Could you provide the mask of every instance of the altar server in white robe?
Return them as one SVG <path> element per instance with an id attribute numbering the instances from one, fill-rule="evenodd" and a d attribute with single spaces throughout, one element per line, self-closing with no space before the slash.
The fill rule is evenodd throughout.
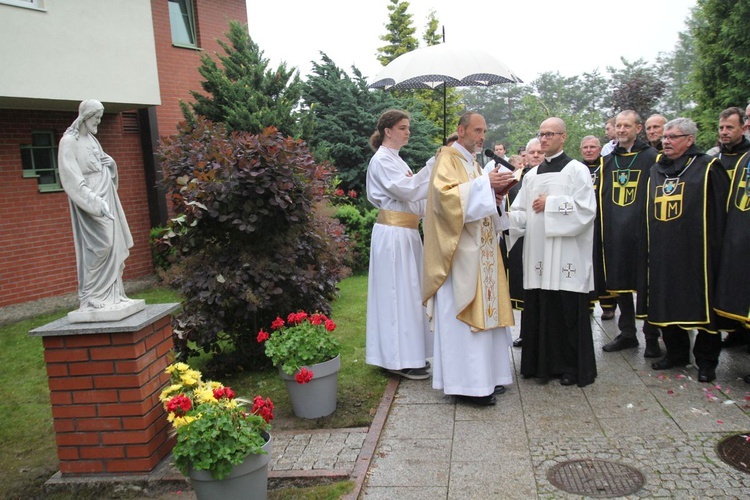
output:
<path id="1" fill-rule="evenodd" d="M 424 215 L 431 168 L 427 166 L 415 174 L 399 155 L 399 150 L 408 143 L 410 132 L 410 115 L 402 110 L 388 110 L 382 114 L 370 141 L 375 153 L 368 166 L 366 182 L 367 198 L 379 211 L 372 233 L 369 268 L 366 331 L 366 363 L 384 368 L 400 376 L 411 379 L 427 379 L 426 358 L 432 357 L 432 338 L 421 296 L 423 245 L 418 229 L 420 218 Z"/>
<path id="2" fill-rule="evenodd" d="M 438 155 L 432 173 L 424 223 L 425 252 L 423 296 L 434 332 L 433 387 L 468 403 L 485 406 L 496 404 L 495 395 L 505 391 L 504 385 L 513 383 L 509 351 L 513 318 L 505 272 L 496 238 L 502 227 L 497 208 L 500 199 L 495 196 L 508 189 L 514 178 L 509 171 L 496 169 L 484 175 L 474 155 L 481 150 L 486 131 L 486 122 L 480 114 L 468 113 L 459 118 L 458 141 L 451 147 L 444 147 Z"/>
<path id="3" fill-rule="evenodd" d="M 589 314 L 589 292 L 594 289 L 592 256 L 594 223 L 597 204 L 590 172 L 582 163 L 567 156 L 563 150 L 566 134 L 565 122 L 558 118 L 549 118 L 542 123 L 538 135 L 545 160 L 526 174 L 519 193 L 510 208 L 510 247 L 523 236 L 524 296 L 524 313 L 522 323 L 524 334 L 521 367 L 523 377 L 538 377 L 543 383 L 553 376 L 560 376 L 560 384 L 584 386 L 593 382 L 597 374 Z"/>

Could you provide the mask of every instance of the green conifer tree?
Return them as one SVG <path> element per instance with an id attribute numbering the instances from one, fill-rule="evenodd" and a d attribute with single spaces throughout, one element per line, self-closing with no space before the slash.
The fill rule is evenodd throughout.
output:
<path id="1" fill-rule="evenodd" d="M 301 97 L 301 83 L 295 67 L 288 70 L 284 62 L 276 70 L 268 68 L 269 63 L 258 46 L 250 37 L 247 26 L 235 21 L 230 21 L 227 37 L 229 43 L 217 40 L 226 54 L 216 54 L 221 66 L 207 54 L 202 55 L 199 71 L 205 80 L 201 82 L 201 87 L 207 95 L 191 90 L 195 103 L 190 104 L 191 111 L 212 121 L 224 123 L 228 130 L 245 131 L 259 133 L 272 124 L 284 135 L 299 137 L 301 130 L 295 110 Z M 183 112 L 191 123 L 190 111 L 183 104 Z"/>

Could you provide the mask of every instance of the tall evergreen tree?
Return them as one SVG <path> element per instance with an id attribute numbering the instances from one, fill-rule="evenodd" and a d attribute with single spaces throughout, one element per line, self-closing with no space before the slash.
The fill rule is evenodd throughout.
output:
<path id="1" fill-rule="evenodd" d="M 399 56 L 418 48 L 419 44 L 418 39 L 414 37 L 416 30 L 413 26 L 412 18 L 412 14 L 408 13 L 409 2 L 398 0 L 389 0 L 391 4 L 387 6 L 390 13 L 389 17 L 389 21 L 386 25 L 387 33 L 379 38 L 388 44 L 378 49 L 377 58 L 380 63 L 384 66 Z"/>
<path id="2" fill-rule="evenodd" d="M 325 54 L 321 52 L 321 62 L 313 62 L 313 70 L 303 87 L 304 106 L 313 117 L 314 125 L 308 141 L 317 159 L 330 161 L 336 167 L 342 187 L 346 190 L 353 189 L 360 192 L 364 190 L 367 166 L 373 153 L 369 145 L 369 138 L 374 131 L 380 114 L 388 108 L 397 108 L 407 110 L 412 114 L 411 127 L 412 134 L 408 145 L 401 150 L 401 155 L 408 164 L 417 171 L 434 152 L 435 148 L 429 138 L 435 136 L 435 126 L 421 115 L 418 103 L 410 96 L 398 96 L 391 92 L 373 91 L 368 89 L 366 80 L 356 67 L 352 67 L 353 79 Z"/>
<path id="3" fill-rule="evenodd" d="M 688 23 L 690 34 L 694 40 L 696 59 L 691 77 L 697 106 L 692 114 L 700 128 L 699 142 L 705 147 L 712 146 L 715 140 L 719 113 L 729 106 L 745 106 L 750 95 L 750 30 L 747 23 L 750 18 L 750 3 L 746 0 L 737 1 L 727 0 L 699 0 Z"/>
<path id="4" fill-rule="evenodd" d="M 212 121 L 224 123 L 227 129 L 257 133 L 273 124 L 283 135 L 299 136 L 300 128 L 295 110 L 301 96 L 301 83 L 295 68 L 288 69 L 283 62 L 276 70 L 268 68 L 269 63 L 258 46 L 250 37 L 247 26 L 235 21 L 230 21 L 227 37 L 229 43 L 217 40 L 226 54 L 216 54 L 221 66 L 207 54 L 202 55 L 199 71 L 205 80 L 200 83 L 205 95 L 195 91 L 190 92 L 196 102 L 189 106 L 195 114 L 201 115 Z M 190 110 L 183 104 L 183 111 L 191 121 Z"/>
<path id="5" fill-rule="evenodd" d="M 659 112 L 669 118 L 683 116 L 690 110 L 695 107 L 693 86 L 690 81 L 690 73 L 695 64 L 695 55 L 693 38 L 686 32 L 679 32 L 678 41 L 674 50 L 667 53 L 660 53 L 657 58 L 657 64 L 660 77 L 666 84 L 665 93 L 659 105 Z"/>

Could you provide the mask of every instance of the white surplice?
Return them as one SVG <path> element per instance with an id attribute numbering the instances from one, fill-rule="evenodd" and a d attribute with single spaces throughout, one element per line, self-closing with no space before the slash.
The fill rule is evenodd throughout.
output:
<path id="1" fill-rule="evenodd" d="M 373 227 L 370 252 L 366 328 L 366 363 L 392 370 L 424 367 L 426 359 L 432 356 L 433 342 L 421 295 L 423 263 L 423 244 L 418 230 L 376 223 Z M 398 155 L 398 151 L 381 145 L 368 165 L 366 185 L 368 200 L 379 209 L 424 216 L 427 192 L 431 169 L 429 165 L 413 175 L 411 169 Z"/>
<path id="2" fill-rule="evenodd" d="M 593 222 L 596 212 L 596 199 L 588 167 L 573 159 L 559 172 L 538 174 L 539 167 L 532 168 L 524 178 L 522 186 L 510 209 L 510 247 L 520 238 L 525 236 L 523 252 L 524 274 L 524 289 L 556 290 L 586 293 L 594 289 L 592 253 L 593 243 Z M 547 193 L 545 211 L 537 213 L 531 208 L 534 200 L 542 193 Z"/>
<path id="3" fill-rule="evenodd" d="M 443 390 L 446 395 L 486 396 L 493 393 L 495 386 L 513 384 L 509 350 L 512 340 L 510 328 L 501 327 L 475 332 L 466 324 L 456 317 L 466 297 L 456 295 L 456 291 L 474 285 L 466 275 L 458 274 L 454 276 L 455 266 L 453 266 L 445 281 L 435 294 L 432 325 L 434 332 L 433 389 Z M 474 165 L 473 155 L 456 142 L 452 147 L 460 151 L 465 158 L 464 162 L 470 181 L 459 186 L 465 224 L 491 216 L 497 232 L 501 229 L 501 221 L 498 215 L 494 191 L 490 186 L 489 177 L 480 173 Z M 459 254 L 464 244 L 469 244 L 464 234 L 454 257 L 454 264 L 462 260 Z M 503 266 L 495 243 L 495 265 Z M 474 241 L 477 247 L 483 244 L 479 241 Z"/>

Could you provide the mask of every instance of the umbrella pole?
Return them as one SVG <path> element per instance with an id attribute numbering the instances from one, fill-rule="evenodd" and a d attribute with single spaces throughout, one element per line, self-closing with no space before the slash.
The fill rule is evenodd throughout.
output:
<path id="1" fill-rule="evenodd" d="M 447 127 L 446 123 L 447 107 L 447 93 L 446 89 L 447 87 L 444 82 L 443 90 L 443 94 L 444 104 L 443 108 L 444 114 L 444 120 L 443 132 L 444 130 L 443 139 L 443 145 L 446 145 L 447 139 Z"/>

